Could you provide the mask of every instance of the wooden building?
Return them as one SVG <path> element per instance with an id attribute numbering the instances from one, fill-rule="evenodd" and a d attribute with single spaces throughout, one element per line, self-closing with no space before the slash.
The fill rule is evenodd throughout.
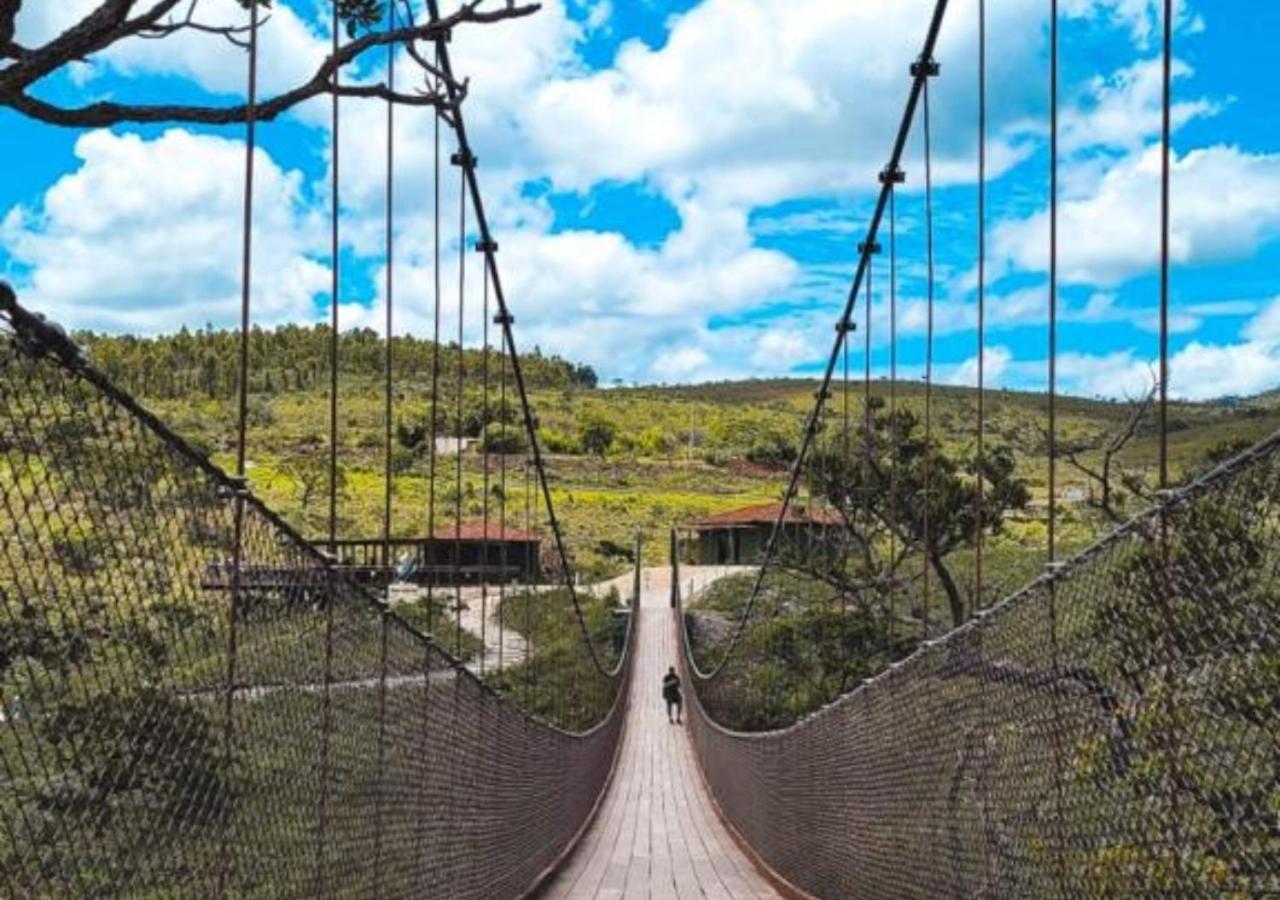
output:
<path id="1" fill-rule="evenodd" d="M 381 583 L 399 581 L 425 585 L 497 583 L 541 580 L 541 540 L 538 535 L 509 526 L 504 529 L 496 522 L 489 522 L 487 532 L 483 521 L 466 521 L 458 529 L 451 523 L 438 526 L 432 538 L 394 538 L 388 543 L 380 539 L 343 539 L 336 542 L 335 553 L 340 564 L 358 580 Z M 314 541 L 312 545 L 322 550 L 330 550 L 328 541 Z"/>
<path id="2" fill-rule="evenodd" d="M 700 565 L 752 565 L 761 561 L 772 530 L 781 510 L 782 503 L 774 502 L 727 511 L 690 524 L 688 528 L 697 541 L 696 559 Z M 788 509 L 781 538 L 793 546 L 819 541 L 831 543 L 837 540 L 844 523 L 835 511 L 827 508 L 809 508 L 793 503 Z"/>

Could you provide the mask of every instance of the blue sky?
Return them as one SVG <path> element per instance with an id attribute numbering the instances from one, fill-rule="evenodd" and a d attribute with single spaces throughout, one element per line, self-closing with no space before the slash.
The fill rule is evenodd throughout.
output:
<path id="1" fill-rule="evenodd" d="M 520 342 L 593 364 L 605 380 L 668 382 L 814 373 L 826 357 L 909 80 L 931 2 L 863 0 L 553 0 L 529 20 L 459 31 L 454 65 L 473 79 L 466 107 Z M 74 326 L 153 332 L 236 319 L 242 130 L 163 126 L 90 132 L 54 129 L 0 111 L 0 270 L 31 304 Z M 1266 36 L 1280 28 L 1280 7 L 1241 0 L 1184 0 L 1178 13 L 1173 224 L 1173 391 L 1191 397 L 1248 394 L 1280 386 L 1280 128 L 1280 83 L 1267 68 Z M 1158 0 L 1063 0 L 1061 372 L 1064 390 L 1121 397 L 1145 389 L 1156 350 L 1159 81 Z M 988 372 L 993 385 L 1033 389 L 1044 385 L 1046 363 L 1047 3 L 987 0 L 991 22 Z M 971 383 L 976 359 L 976 0 L 953 0 L 938 55 L 944 74 L 934 85 L 937 379 Z M 329 302 L 328 212 L 331 147 L 327 106 L 320 101 L 263 127 L 256 228 L 255 321 L 321 320 Z M 39 85 L 38 94 L 65 103 L 99 98 L 232 100 L 243 87 L 244 54 L 204 35 L 122 46 Z M 344 323 L 377 325 L 382 321 L 385 111 L 376 101 L 343 103 L 341 297 Z M 424 334 L 431 322 L 432 121 L 422 110 L 405 110 L 396 129 L 396 317 L 402 328 Z M 899 362 L 903 376 L 919 377 L 925 354 L 923 174 L 917 128 L 899 201 Z M 283 1 L 263 33 L 263 79 L 268 93 L 297 83 L 324 53 L 327 40 L 322 2 Z M 18 36 L 39 44 L 93 7 L 93 0 L 26 5 Z M 887 372 L 887 259 L 876 261 L 872 365 Z M 456 171 L 445 175 L 447 284 L 457 283 Z M 474 258 L 470 260 L 464 329 L 475 340 L 482 322 Z M 241 15 L 231 0 L 200 0 L 210 21 Z M 370 57 L 347 77 L 379 80 L 384 60 Z M 456 332 L 459 299 L 453 287 L 444 299 L 447 333 Z"/>

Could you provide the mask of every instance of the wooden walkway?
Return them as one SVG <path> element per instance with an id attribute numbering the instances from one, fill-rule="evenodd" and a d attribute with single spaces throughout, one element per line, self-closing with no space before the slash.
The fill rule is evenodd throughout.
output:
<path id="1" fill-rule="evenodd" d="M 668 723 L 660 693 L 662 675 L 677 662 L 678 647 L 669 603 L 669 582 L 660 570 L 647 570 L 637 620 L 636 665 L 619 766 L 598 817 L 577 850 L 544 894 L 557 900 L 759 900 L 780 897 L 743 854 L 721 824 L 705 792 L 685 729 Z"/>

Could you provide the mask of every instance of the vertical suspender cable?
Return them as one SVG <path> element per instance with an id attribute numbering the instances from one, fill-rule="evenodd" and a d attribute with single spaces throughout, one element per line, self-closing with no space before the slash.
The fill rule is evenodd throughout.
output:
<path id="1" fill-rule="evenodd" d="M 930 89 L 926 78 L 923 93 L 923 128 L 925 187 L 927 273 L 927 324 L 925 378 L 925 445 L 923 457 L 924 475 L 924 494 L 921 505 L 922 515 L 923 554 L 922 579 L 923 606 L 922 615 L 924 637 L 928 638 L 930 623 L 931 586 L 930 575 L 932 533 L 931 508 L 933 503 L 932 488 L 932 397 L 935 281 L 932 182 Z"/>
<path id="2" fill-rule="evenodd" d="M 1172 660 L 1177 653 L 1172 597 L 1169 512 L 1166 492 L 1170 485 L 1168 452 L 1169 358 L 1169 333 L 1171 202 L 1172 124 L 1171 120 L 1174 10 L 1173 0 L 1164 0 L 1163 7 L 1160 226 L 1160 333 L 1159 337 L 1160 421 L 1159 474 L 1161 495 L 1160 518 L 1160 576 L 1159 593 L 1167 641 L 1170 645 L 1165 667 L 1165 714 L 1170 724 L 1170 738 L 1167 742 L 1171 805 L 1170 842 L 1173 852 L 1175 885 L 1181 889 L 1186 883 L 1185 863 L 1179 850 L 1183 846 L 1179 791 L 1183 780 L 1176 732 L 1177 720 Z"/>
<path id="3" fill-rule="evenodd" d="M 330 385 L 329 409 L 330 425 L 328 537 L 330 554 L 337 554 L 338 376 L 339 357 L 338 316 L 340 280 L 339 213 L 340 163 L 339 96 L 335 89 L 332 97 L 331 261 L 332 267 L 330 332 L 329 337 Z M 320 782 L 316 869 L 318 895 L 325 896 L 325 849 L 328 819 L 328 781 L 330 730 L 331 726 L 330 685 L 332 667 L 333 631 L 336 598 L 331 591 L 325 602 L 325 646 L 321 722 L 319 773 Z M 332 53 L 336 60 L 339 51 L 340 7 L 338 0 L 334 0 L 332 20 Z M 334 88 L 340 80 L 340 69 L 334 72 Z"/>
<path id="4" fill-rule="evenodd" d="M 392 425 L 394 410 L 393 383 L 394 351 L 393 347 L 394 265 L 394 153 L 395 103 L 389 98 L 386 105 L 387 140 L 386 145 L 385 217 L 385 297 L 384 416 L 384 447 L 383 562 L 389 569 L 392 565 L 391 548 L 393 491 L 393 430 Z M 389 91 L 395 92 L 395 43 L 389 43 L 387 49 L 387 83 Z M 395 2 L 388 3 L 388 30 L 395 30 Z"/>
<path id="5" fill-rule="evenodd" d="M 866 296 L 864 314 L 864 364 L 863 429 L 864 433 L 862 482 L 863 488 L 863 534 L 865 574 L 866 583 L 870 582 L 873 567 L 872 544 L 872 521 L 870 492 L 872 445 L 872 426 L 873 422 L 871 396 L 872 356 L 872 320 L 874 255 L 878 249 L 878 244 L 869 247 L 866 282 Z M 863 605 L 864 612 L 870 614 L 870 603 L 866 601 Z"/>
<path id="6" fill-rule="evenodd" d="M 433 333 L 431 375 L 431 418 L 428 473 L 427 560 L 428 569 L 427 592 L 429 631 L 436 633 L 436 604 L 434 589 L 437 573 L 441 566 L 440 549 L 436 533 L 436 485 L 438 470 L 438 442 L 439 438 L 441 307 L 442 288 L 441 275 L 441 113 L 437 107 L 434 111 L 433 203 Z M 440 59 L 439 42 L 436 47 L 436 64 Z"/>
<path id="7" fill-rule="evenodd" d="M 890 362 L 888 414 L 889 428 L 889 520 L 890 602 L 891 612 L 888 637 L 893 640 L 894 626 L 898 613 L 896 604 L 898 583 L 897 578 L 898 478 L 898 428 L 896 419 L 897 405 L 897 265 L 896 214 L 896 184 L 891 184 L 889 198 L 889 236 L 890 258 L 889 270 L 890 288 L 889 313 L 889 340 Z M 889 172 L 889 178 L 896 178 L 896 173 Z"/>
<path id="8" fill-rule="evenodd" d="M 974 578 L 973 601 L 975 608 L 982 608 L 984 589 L 985 467 L 985 427 L 986 405 L 985 386 L 986 270 L 986 238 L 987 160 L 986 155 L 987 117 L 987 59 L 986 0 L 978 0 L 978 94 L 978 188 L 977 211 L 978 222 L 977 301 L 977 374 L 976 497 L 974 547 Z"/>
<path id="9" fill-rule="evenodd" d="M 250 28 L 248 52 L 246 147 L 243 204 L 240 331 L 239 339 L 236 477 L 242 483 L 246 472 L 250 319 L 251 302 L 253 205 L 256 146 L 257 57 L 258 51 L 258 6 L 254 2 L 250 7 Z M 234 716 L 233 711 L 238 645 L 238 619 L 244 549 L 244 497 L 242 489 L 234 499 L 234 538 L 231 588 L 228 602 L 226 678 L 224 688 L 224 761 L 229 767 L 234 753 Z M 227 828 L 224 824 L 220 839 L 216 893 L 219 898 L 225 895 L 228 863 Z"/>
<path id="10" fill-rule="evenodd" d="M 340 257 L 339 232 L 340 200 L 339 196 L 340 168 L 339 96 L 336 90 L 332 96 L 331 114 L 332 144 L 330 248 L 331 252 L 331 287 L 329 353 L 330 373 L 329 396 L 329 439 L 328 502 L 328 536 L 330 553 L 336 553 L 337 531 L 338 399 L 339 347 L 338 333 L 339 325 Z M 333 0 L 332 51 L 336 58 L 339 49 L 339 31 L 340 27 L 339 0 Z M 340 71 L 334 71 L 335 88 L 340 78 Z"/>
<path id="11" fill-rule="evenodd" d="M 462 658 L 462 616 L 463 610 L 462 587 L 462 536 L 464 469 L 463 436 L 465 369 L 464 347 L 465 331 L 466 214 L 466 195 L 465 164 L 460 168 L 458 260 L 458 300 L 456 425 L 454 554 L 455 580 L 455 657 Z"/>
<path id="12" fill-rule="evenodd" d="M 505 663 L 504 659 L 507 569 L 509 564 L 507 537 L 507 455 L 509 451 L 507 427 L 507 380 L 506 345 L 500 341 L 499 346 L 500 378 L 499 397 L 499 413 L 501 424 L 502 447 L 499 457 L 499 533 L 501 570 L 499 580 L 498 611 L 498 667 L 501 672 Z M 488 272 L 485 268 L 485 299 L 487 308 L 488 296 Z"/>
<path id="13" fill-rule="evenodd" d="M 1172 82 L 1173 0 L 1164 0 L 1162 83 L 1161 213 L 1160 262 L 1160 330 L 1159 345 L 1160 419 L 1159 477 L 1161 491 L 1169 488 L 1168 439 L 1169 355 L 1170 246 L 1171 128 Z"/>
<path id="14" fill-rule="evenodd" d="M 842 457 L 841 464 L 832 468 L 841 473 L 842 480 L 846 485 L 852 474 L 850 396 L 850 375 L 849 342 L 846 335 L 842 342 L 842 415 L 843 419 L 842 442 Z M 840 591 L 840 610 L 842 619 L 847 609 L 846 591 Z M 841 320 L 837 328 L 847 329 L 852 324 L 849 320 Z M 848 495 L 841 491 L 847 505 Z M 864 491 L 867 487 L 865 480 L 862 486 Z"/>
<path id="15" fill-rule="evenodd" d="M 490 411 L 489 281 L 487 268 L 482 267 L 482 410 L 480 435 L 483 471 L 482 478 L 482 525 L 480 587 L 481 597 L 480 627 L 481 653 L 479 664 L 481 676 L 485 673 L 488 604 L 487 587 L 490 569 L 490 547 L 489 540 L 490 518 L 490 453 L 485 432 L 488 427 Z"/>
<path id="16" fill-rule="evenodd" d="M 394 411 L 393 382 L 394 371 L 393 326 L 394 286 L 394 148 L 395 102 L 389 97 L 386 104 L 386 170 L 385 193 L 385 287 L 384 408 L 384 470 L 383 541 L 382 562 L 389 586 L 394 570 L 391 542 L 393 505 L 393 434 L 392 423 Z M 374 860 L 375 893 L 382 894 L 382 863 L 385 787 L 383 778 L 386 732 L 386 703 L 389 627 L 387 616 L 380 617 L 379 679 L 378 684 L 378 734 L 375 766 L 376 790 L 375 805 Z M 390 93 L 395 91 L 395 44 L 390 42 L 387 46 L 387 86 Z M 388 31 L 394 31 L 396 23 L 395 2 L 388 4 Z"/>
<path id="17" fill-rule="evenodd" d="M 1048 560 L 1051 566 L 1057 561 L 1057 247 L 1059 243 L 1059 216 L 1057 212 L 1057 153 L 1059 149 L 1059 50 L 1060 41 L 1057 14 L 1057 0 L 1052 0 L 1050 80 L 1050 140 L 1047 145 L 1050 157 L 1050 193 L 1048 200 L 1048 240 L 1051 244 L 1048 259 L 1048 433 L 1047 438 L 1048 470 Z"/>
<path id="18" fill-rule="evenodd" d="M 1050 209 L 1049 312 L 1049 425 L 1047 447 L 1049 460 L 1048 485 L 1049 519 L 1047 533 L 1050 578 L 1048 607 L 1053 671 L 1057 678 L 1061 670 L 1061 657 L 1059 645 L 1058 600 L 1057 578 L 1053 576 L 1057 556 L 1056 535 L 1057 368 L 1057 319 L 1059 264 L 1059 206 L 1058 202 L 1059 148 L 1060 17 L 1058 0 L 1050 0 Z M 1053 732 L 1055 763 L 1055 790 L 1056 818 L 1059 823 L 1065 823 L 1066 810 L 1063 783 L 1065 777 L 1065 761 L 1061 738 L 1060 704 L 1055 694 L 1052 706 L 1054 723 Z M 1059 886 L 1065 889 L 1067 884 L 1066 845 L 1063 835 L 1059 833 L 1055 842 L 1055 859 Z"/>
<path id="19" fill-rule="evenodd" d="M 536 681 L 535 645 L 532 615 L 532 601 L 540 559 L 527 560 L 526 587 L 524 593 L 525 649 L 526 658 L 525 705 L 528 709 L 531 693 Z M 533 463 L 531 456 L 526 456 L 524 468 L 524 495 L 525 529 L 528 537 L 533 535 L 532 506 L 533 489 L 531 480 Z M 526 547 L 540 548 L 540 542 L 532 545 L 526 544 Z"/>

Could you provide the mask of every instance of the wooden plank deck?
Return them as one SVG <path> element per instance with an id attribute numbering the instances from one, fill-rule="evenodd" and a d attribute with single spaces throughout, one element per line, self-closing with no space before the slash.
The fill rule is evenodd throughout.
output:
<path id="1" fill-rule="evenodd" d="M 668 724 L 660 692 L 662 674 L 677 661 L 678 646 L 669 604 L 669 582 L 656 570 L 646 572 L 637 619 L 636 666 L 618 770 L 598 817 L 567 864 L 549 886 L 545 896 L 557 900 L 760 900 L 780 897 L 743 854 L 721 824 L 705 792 L 684 727 Z"/>

